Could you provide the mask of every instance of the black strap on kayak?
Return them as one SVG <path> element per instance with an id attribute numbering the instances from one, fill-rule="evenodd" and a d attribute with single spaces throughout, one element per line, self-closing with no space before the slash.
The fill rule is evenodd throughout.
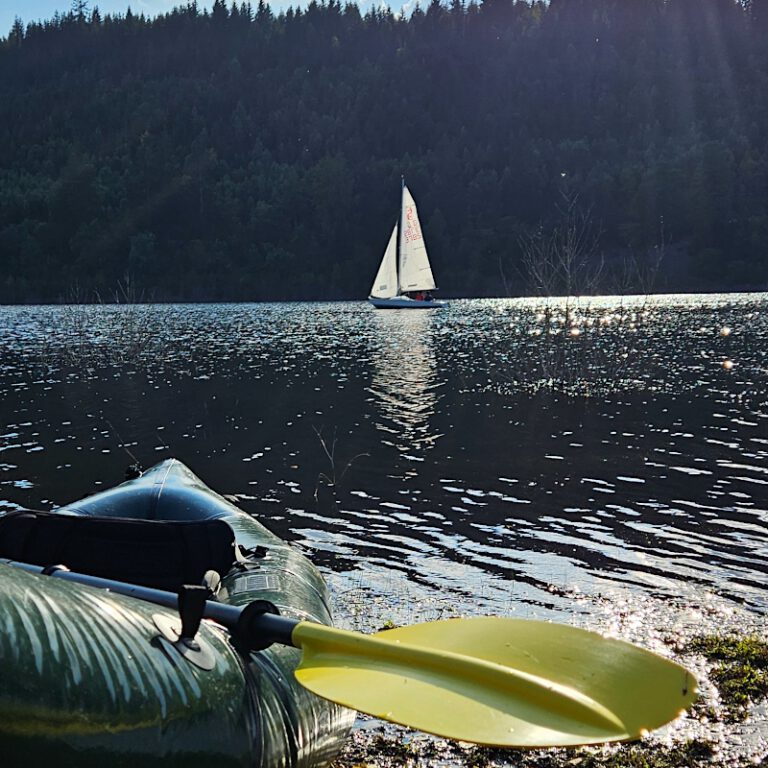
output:
<path id="1" fill-rule="evenodd" d="M 0 518 L 0 556 L 37 565 L 64 564 L 73 571 L 148 587 L 176 592 L 185 584 L 202 584 L 208 571 L 224 574 L 229 571 L 236 559 L 234 532 L 225 521 L 217 519 L 194 521 L 165 521 L 112 518 L 43 512 L 14 512 Z"/>

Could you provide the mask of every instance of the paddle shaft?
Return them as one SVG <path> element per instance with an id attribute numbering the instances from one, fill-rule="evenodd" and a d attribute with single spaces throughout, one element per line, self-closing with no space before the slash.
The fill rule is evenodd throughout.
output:
<path id="1" fill-rule="evenodd" d="M 238 642 L 252 649 L 263 649 L 273 643 L 277 643 L 299 647 L 292 639 L 293 631 L 299 621 L 258 609 L 252 609 L 253 604 L 240 607 L 207 600 L 204 607 L 203 617 L 214 621 L 228 629 L 232 634 L 237 636 Z M 7 559 L 0 558 L 0 563 L 22 569 L 31 573 L 57 578 L 112 592 L 175 610 L 179 610 L 179 596 L 175 593 L 70 571 L 63 567 L 44 567 Z"/>

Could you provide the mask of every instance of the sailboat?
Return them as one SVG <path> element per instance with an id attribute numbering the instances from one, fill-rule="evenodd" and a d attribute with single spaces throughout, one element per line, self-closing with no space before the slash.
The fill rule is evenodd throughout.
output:
<path id="1" fill-rule="evenodd" d="M 394 227 L 370 292 L 369 301 L 378 309 L 398 308 L 417 309 L 446 307 L 447 303 L 434 300 L 428 293 L 436 288 L 423 237 L 415 202 L 403 179 L 402 184 L 401 207 L 399 219 Z"/>

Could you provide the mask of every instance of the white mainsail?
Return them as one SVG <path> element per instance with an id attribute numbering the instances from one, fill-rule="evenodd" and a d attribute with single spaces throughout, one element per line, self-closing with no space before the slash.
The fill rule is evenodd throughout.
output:
<path id="1" fill-rule="evenodd" d="M 399 292 L 403 293 L 415 291 L 434 290 L 436 286 L 430 265 L 415 203 L 407 187 L 403 186 L 400 240 Z"/>
<path id="2" fill-rule="evenodd" d="M 393 230 L 371 290 L 371 296 L 377 298 L 390 298 L 395 297 L 398 293 L 397 260 L 397 223 Z"/>

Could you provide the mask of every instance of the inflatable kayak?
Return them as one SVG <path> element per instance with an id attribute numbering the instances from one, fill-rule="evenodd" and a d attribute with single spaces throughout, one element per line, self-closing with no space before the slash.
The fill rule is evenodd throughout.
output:
<path id="1" fill-rule="evenodd" d="M 220 624 L 194 615 L 198 596 L 230 607 L 269 601 L 283 616 L 325 624 L 332 623 L 325 583 L 310 562 L 248 515 L 211 490 L 180 462 L 171 459 L 122 484 L 49 513 L 15 512 L 0 517 L 0 585 L 0 751 L 3 766 L 142 766 L 307 768 L 327 762 L 337 753 L 352 725 L 354 713 L 304 690 L 293 677 L 301 651 L 278 643 L 259 651 L 240 647 Z M 90 586 L 49 577 L 50 570 L 58 567 L 152 590 L 180 594 L 177 609 Z"/>

